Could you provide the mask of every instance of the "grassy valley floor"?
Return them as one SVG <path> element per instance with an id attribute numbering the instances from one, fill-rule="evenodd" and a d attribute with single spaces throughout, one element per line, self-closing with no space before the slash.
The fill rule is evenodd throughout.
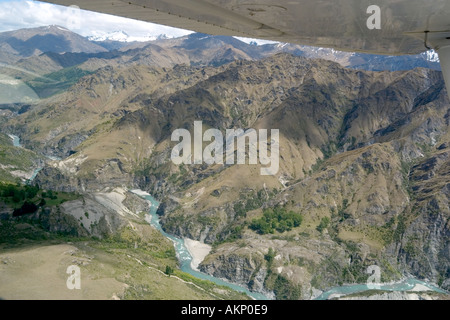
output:
<path id="1" fill-rule="evenodd" d="M 169 276 L 159 269 L 157 265 L 146 262 L 146 257 L 127 250 L 118 250 L 111 247 L 107 248 L 98 242 L 87 242 L 59 244 L 43 243 L 21 248 L 2 250 L 0 257 L 0 280 L 2 284 L 0 288 L 0 298 L 9 300 L 14 299 L 26 300 L 30 299 L 47 300 L 81 300 L 128 299 L 142 299 L 163 300 L 172 299 L 180 300 L 189 299 L 215 299 L 224 298 L 232 292 L 226 289 L 208 287 L 202 288 L 206 283 L 195 284 L 181 272 L 176 271 L 173 275 Z M 70 265 L 79 265 L 81 272 L 81 289 L 68 289 L 66 282 L 70 275 L 65 272 Z M 233 298 L 239 298 L 239 294 L 235 294 Z"/>
<path id="2" fill-rule="evenodd" d="M 197 280 L 173 267 L 173 272 L 169 276 L 161 265 L 156 262 L 146 250 L 130 248 L 122 248 L 113 242 L 93 240 L 59 243 L 52 241 L 37 242 L 12 248 L 7 245 L 2 245 L 0 249 L 0 298 L 8 300 L 94 300 L 117 299 L 180 300 L 247 299 L 247 297 L 223 287 L 219 287 L 207 281 Z M 80 269 L 81 289 L 69 289 L 66 283 L 70 275 L 67 271 L 67 267 L 77 265 Z"/>
<path id="3" fill-rule="evenodd" d="M 30 299 L 47 300 L 93 300 L 116 299 L 139 300 L 175 300 L 250 299 L 246 295 L 208 281 L 197 279 L 179 269 L 174 247 L 172 242 L 166 238 L 146 221 L 144 207 L 139 207 L 140 200 L 128 194 L 126 202 L 133 211 L 127 209 L 129 213 L 115 213 L 108 217 L 106 207 L 100 203 L 81 195 L 66 199 L 66 193 L 57 192 L 50 198 L 43 197 L 42 192 L 47 197 L 48 193 L 35 187 L 25 186 L 4 185 L 0 206 L 2 212 L 0 220 L 0 299 L 26 300 Z M 67 280 L 72 275 L 67 272 L 69 266 L 78 266 L 80 270 L 81 288 L 70 290 L 67 286 Z M 110 230 L 105 229 L 102 235 L 89 234 L 86 228 L 92 231 L 88 224 L 97 215 L 102 215 L 98 222 L 90 225 L 99 225 L 110 226 Z M 76 207 L 84 203 L 92 205 L 83 208 L 84 215 L 80 217 L 76 216 Z M 27 212 L 22 210 L 27 201 L 34 205 L 35 212 Z M 120 221 L 113 228 L 115 215 Z M 42 207 L 42 199 L 47 199 Z M 19 215 L 17 209 L 22 208 Z"/>

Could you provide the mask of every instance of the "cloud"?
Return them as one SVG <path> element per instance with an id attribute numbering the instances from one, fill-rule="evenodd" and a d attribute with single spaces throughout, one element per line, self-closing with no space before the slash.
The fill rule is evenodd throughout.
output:
<path id="1" fill-rule="evenodd" d="M 100 35 L 116 31 L 125 31 L 128 35 L 139 37 L 164 34 L 177 37 L 191 33 L 191 31 L 184 30 L 136 20 L 82 10 L 71 7 L 60 6 L 37 1 L 23 0 L 0 0 L 0 32 L 28 28 L 51 25 L 58 25 L 85 36 Z"/>

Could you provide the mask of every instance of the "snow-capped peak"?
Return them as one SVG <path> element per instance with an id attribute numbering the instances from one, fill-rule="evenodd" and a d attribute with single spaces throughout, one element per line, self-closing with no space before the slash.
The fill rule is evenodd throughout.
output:
<path id="1" fill-rule="evenodd" d="M 44 28 L 47 30 L 55 30 L 55 29 L 63 31 L 70 31 L 70 30 L 64 27 L 57 25 L 51 25 L 43 27 Z"/>
<path id="2" fill-rule="evenodd" d="M 434 62 L 440 63 L 438 62 L 440 62 L 438 54 L 435 50 L 430 50 L 421 54 L 424 55 L 427 61 Z"/>
<path id="3" fill-rule="evenodd" d="M 95 33 L 87 38 L 91 41 L 107 41 L 130 42 L 141 42 L 152 41 L 156 40 L 169 39 L 170 37 L 165 34 L 161 34 L 156 36 L 154 35 L 140 36 L 132 36 L 128 35 L 125 31 L 113 31 L 115 32 L 103 33 Z"/>
<path id="4" fill-rule="evenodd" d="M 159 40 L 166 40 L 171 38 L 166 34 L 161 34 L 157 36 L 156 39 Z"/>
<path id="5" fill-rule="evenodd" d="M 288 45 L 288 43 L 284 43 L 280 42 L 276 44 L 276 46 L 278 49 L 282 49 Z"/>
<path id="6" fill-rule="evenodd" d="M 113 32 L 101 34 L 92 34 L 94 35 L 88 37 L 89 40 L 94 41 L 108 41 L 106 40 L 115 41 L 126 42 L 129 37 L 127 33 L 123 31 L 115 31 Z"/>

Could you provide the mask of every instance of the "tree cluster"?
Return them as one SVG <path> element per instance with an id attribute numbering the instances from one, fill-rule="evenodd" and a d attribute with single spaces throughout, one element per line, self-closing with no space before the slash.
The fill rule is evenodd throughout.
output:
<path id="1" fill-rule="evenodd" d="M 260 234 L 272 234 L 276 231 L 282 233 L 286 231 L 289 231 L 296 227 L 300 226 L 302 222 L 302 216 L 299 214 L 292 211 L 288 211 L 282 207 L 276 207 L 272 209 L 265 209 L 263 213 L 263 217 L 258 219 L 254 219 L 251 223 L 249 227 L 253 230 Z"/>

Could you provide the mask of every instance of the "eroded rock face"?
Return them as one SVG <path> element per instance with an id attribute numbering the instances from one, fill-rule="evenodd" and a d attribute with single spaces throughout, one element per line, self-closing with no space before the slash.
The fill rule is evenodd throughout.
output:
<path id="1" fill-rule="evenodd" d="M 67 201 L 55 206 L 44 206 L 37 208 L 36 212 L 26 215 L 25 218 L 40 224 L 44 230 L 53 233 L 57 233 L 80 237 L 90 236 L 94 236 L 98 238 L 103 238 L 117 233 L 120 229 L 129 224 L 130 219 L 138 219 L 140 213 L 149 211 L 149 204 L 141 198 L 133 194 L 122 189 L 115 189 L 100 193 L 86 194 L 81 196 L 75 200 Z M 10 221 L 15 221 L 12 210 L 2 210 L 0 219 Z"/>
<path id="2" fill-rule="evenodd" d="M 90 108 L 78 109 L 82 116 L 70 123 L 66 140 L 55 136 L 50 147 L 62 141 L 67 149 L 76 149 L 74 154 L 63 161 L 51 163 L 40 172 L 36 181 L 43 187 L 66 191 L 99 192 L 107 187 L 128 185 L 149 191 L 162 202 L 158 212 L 164 229 L 176 235 L 215 244 L 215 249 L 201 265 L 202 270 L 261 291 L 271 291 L 279 297 L 312 297 L 320 290 L 343 283 L 366 282 L 368 265 L 379 265 L 384 280 L 397 279 L 404 272 L 448 287 L 449 249 L 449 151 L 449 103 L 440 72 L 422 69 L 391 73 L 387 72 L 376 73 L 345 69 L 334 63 L 320 60 L 313 61 L 282 54 L 254 62 L 239 61 L 213 68 L 180 66 L 167 70 L 136 66 L 101 70 L 91 77 L 84 78 L 68 94 L 63 109 L 70 113 L 81 103 L 77 97 L 82 95 L 105 114 L 114 114 L 107 122 Z M 192 131 L 194 121 L 201 119 L 206 126 L 224 131 L 228 128 L 278 128 L 280 132 L 280 169 L 276 176 L 260 177 L 260 165 L 175 166 L 170 160 L 172 131 L 181 127 Z M 274 206 L 282 206 L 304 217 L 301 226 L 288 232 L 260 235 L 248 228 L 251 222 Z M 98 222 L 97 232 L 113 229 L 116 223 L 112 216 L 105 214 Z M 52 109 L 42 112 L 61 121 L 65 113 L 55 114 Z M 107 90 L 110 98 L 116 90 L 124 98 L 116 100 L 102 97 Z M 268 265 L 267 255 L 269 248 L 273 249 L 277 258 Z M 95 119 L 89 128 L 82 123 L 83 116 Z M 279 286 L 286 281 L 290 292 L 281 292 Z M 89 204 L 73 203 L 76 212 Z M 328 225 L 318 228 L 324 218 L 328 218 Z"/>
<path id="3" fill-rule="evenodd" d="M 285 189 L 272 199 L 264 202 L 263 207 L 272 207 L 278 204 L 285 205 L 315 221 L 307 228 L 310 238 L 320 240 L 323 235 L 319 235 L 314 228 L 323 216 L 331 217 L 331 225 L 328 229 L 330 239 L 343 253 L 340 260 L 312 262 L 308 256 L 302 257 L 323 274 L 321 278 L 297 271 L 283 274 L 292 282 L 302 284 L 311 289 L 302 291 L 304 297 L 310 297 L 312 291 L 341 283 L 364 282 L 367 277 L 366 270 L 369 265 L 378 265 L 382 267 L 385 279 L 395 279 L 401 273 L 409 273 L 423 279 L 427 279 L 444 287 L 448 286 L 448 202 L 447 187 L 449 179 L 446 167 L 447 156 L 445 143 L 436 143 L 447 139 L 448 123 L 444 120 L 448 107 L 447 99 L 443 93 L 439 77 L 428 77 L 426 72 L 419 75 L 420 81 L 411 72 L 393 87 L 378 92 L 378 97 L 393 107 L 391 107 L 367 96 L 359 108 L 354 108 L 344 116 L 344 130 L 340 136 L 342 148 L 321 166 L 320 170 L 297 180 L 289 181 L 294 175 L 283 170 L 284 179 L 288 178 Z M 183 196 L 179 203 L 184 208 L 167 212 L 162 224 L 168 231 L 180 235 L 212 242 L 226 238 L 227 226 L 244 223 L 233 214 L 234 206 L 207 206 L 212 197 L 236 204 L 232 189 L 239 189 L 238 184 L 244 182 L 243 188 L 247 187 L 247 181 L 255 178 L 240 179 L 235 184 L 227 182 L 228 190 L 220 193 L 221 182 L 213 183 L 205 192 L 208 196 L 197 198 L 194 203 L 190 201 L 194 196 Z M 223 250 L 220 255 L 212 254 L 202 266 L 203 271 L 251 286 L 258 282 L 252 282 L 250 268 L 254 261 L 241 251 Z M 325 128 L 330 140 L 333 136 L 333 117 L 323 117 L 319 124 Z M 241 235 L 242 247 L 250 246 L 252 235 L 245 232 Z M 420 97 L 414 98 L 416 92 L 413 88 L 420 83 L 425 85 Z M 392 106 L 392 101 L 403 96 L 400 108 Z M 187 190 L 192 195 L 205 184 Z M 281 160 L 285 163 L 298 161 L 283 156 Z M 304 147 L 300 152 L 304 158 L 308 149 Z M 291 268 L 295 268 L 287 258 L 284 262 Z M 254 192 L 263 187 L 254 183 Z M 299 244 L 296 250 L 301 252 L 303 244 Z M 302 274 L 301 280 L 295 278 L 295 274 Z M 287 106 L 282 110 L 286 114 L 289 110 Z M 429 114 L 430 110 L 436 111 L 435 115 Z M 321 113 L 328 107 L 321 106 Z M 321 150 L 331 151 L 329 146 Z M 287 135 L 294 136 L 291 129 Z M 317 251 L 324 253 L 322 246 Z M 329 259 L 332 255 L 323 254 Z M 403 99 L 405 94 L 411 98 Z M 304 161 L 296 165 L 305 165 Z"/>
<path id="4" fill-rule="evenodd" d="M 450 265 L 449 244 L 450 231 L 449 216 L 449 205 L 450 193 L 448 180 L 449 166 L 449 152 L 440 152 L 435 155 L 424 160 L 412 168 L 410 174 L 411 187 L 415 200 L 409 212 L 407 224 L 399 242 L 395 247 L 398 258 L 408 271 L 422 278 L 441 284 L 443 288 L 448 290 L 448 278 Z"/>
<path id="5" fill-rule="evenodd" d="M 352 296 L 336 297 L 337 300 L 439 300 L 445 297 L 445 295 L 442 295 L 424 292 L 414 293 L 416 292 L 384 292 L 380 294 L 376 294 L 366 295 L 362 294 L 359 296 Z"/>

